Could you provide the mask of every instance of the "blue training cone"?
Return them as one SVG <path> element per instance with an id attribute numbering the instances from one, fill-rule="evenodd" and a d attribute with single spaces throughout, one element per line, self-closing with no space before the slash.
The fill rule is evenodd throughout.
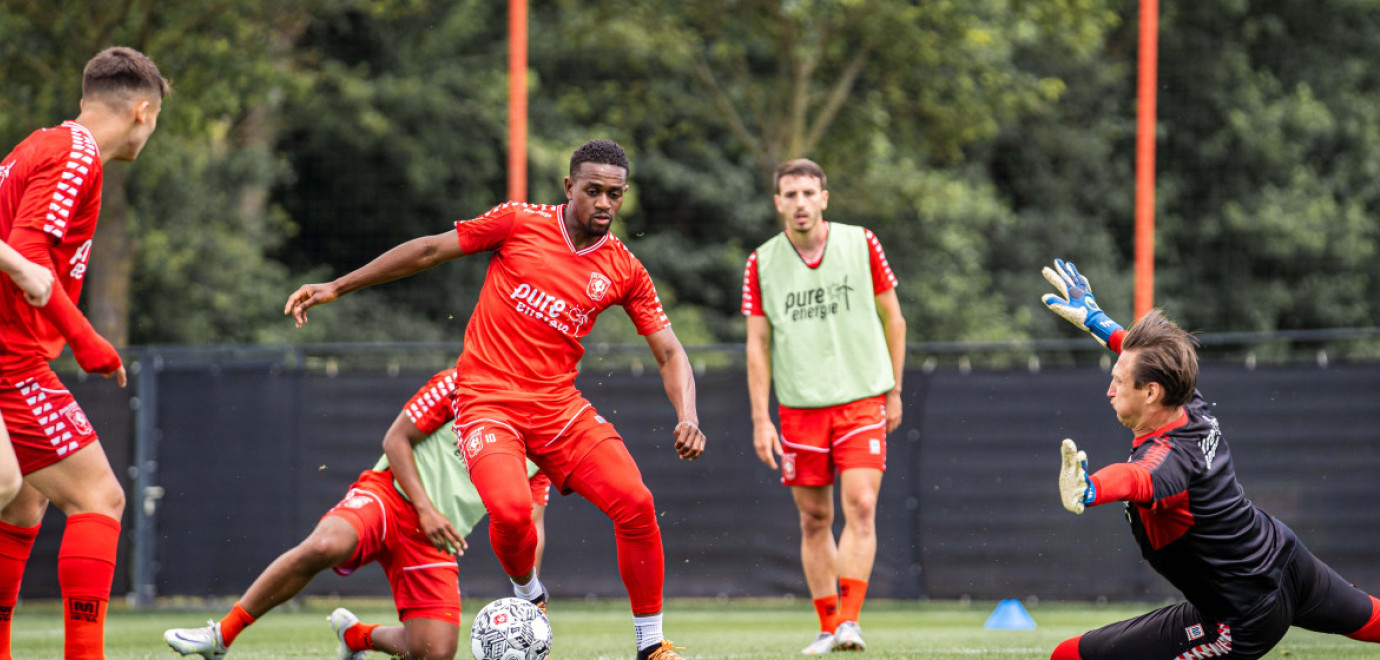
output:
<path id="1" fill-rule="evenodd" d="M 998 630 L 1029 630 L 1036 628 L 1036 623 L 1024 608 L 1019 600 L 1013 599 L 1008 599 L 1000 601 L 985 623 L 983 628 Z"/>

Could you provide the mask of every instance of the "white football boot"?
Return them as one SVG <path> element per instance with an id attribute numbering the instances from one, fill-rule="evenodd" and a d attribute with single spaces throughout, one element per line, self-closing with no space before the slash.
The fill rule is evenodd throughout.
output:
<path id="1" fill-rule="evenodd" d="M 861 636 L 859 623 L 851 621 L 845 621 L 838 626 L 834 634 L 834 650 L 845 651 L 865 651 L 866 645 Z"/>
<path id="2" fill-rule="evenodd" d="M 821 655 L 829 653 L 834 649 L 835 637 L 832 633 L 820 632 L 814 641 L 800 652 L 805 655 Z"/>
<path id="3" fill-rule="evenodd" d="M 342 607 L 334 610 L 327 619 L 339 640 L 338 655 L 338 660 L 365 660 L 366 651 L 355 651 L 351 650 L 345 640 L 345 632 L 350 628 L 359 623 L 359 618 L 347 609 Z"/>
<path id="4" fill-rule="evenodd" d="M 205 660 L 223 659 L 229 651 L 222 641 L 219 623 L 208 619 L 208 625 L 204 627 L 172 629 L 166 630 L 164 634 L 164 640 L 173 650 L 184 656 L 196 654 L 201 656 Z"/>

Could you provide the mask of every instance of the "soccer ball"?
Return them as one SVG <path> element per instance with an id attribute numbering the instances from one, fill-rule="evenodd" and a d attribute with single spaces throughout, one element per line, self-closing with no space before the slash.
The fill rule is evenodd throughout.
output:
<path id="1" fill-rule="evenodd" d="M 471 633 L 471 649 L 475 660 L 545 660 L 549 655 L 552 644 L 552 631 L 548 620 L 543 612 L 534 604 L 520 598 L 510 597 L 494 601 L 483 608 L 473 619 Z"/>

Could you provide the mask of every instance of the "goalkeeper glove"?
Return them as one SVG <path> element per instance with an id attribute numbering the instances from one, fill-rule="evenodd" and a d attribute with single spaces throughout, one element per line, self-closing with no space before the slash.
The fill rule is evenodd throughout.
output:
<path id="1" fill-rule="evenodd" d="M 1113 334 L 1123 328 L 1104 313 L 1097 304 L 1087 278 L 1080 274 L 1073 263 L 1055 259 L 1055 269 L 1047 267 L 1042 268 L 1042 274 L 1061 294 L 1045 294 L 1041 299 L 1050 310 L 1093 335 L 1103 346 L 1111 348 L 1110 343 Z"/>
<path id="2" fill-rule="evenodd" d="M 1063 439 L 1061 447 L 1061 466 L 1059 480 L 1061 503 L 1069 511 L 1075 514 L 1082 514 L 1086 505 L 1091 504 L 1096 500 L 1096 488 L 1087 473 L 1087 458 L 1085 453 L 1077 449 L 1076 444 L 1070 439 Z"/>

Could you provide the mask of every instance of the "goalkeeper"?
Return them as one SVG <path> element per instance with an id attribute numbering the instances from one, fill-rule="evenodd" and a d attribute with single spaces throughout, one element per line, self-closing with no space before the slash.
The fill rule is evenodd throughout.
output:
<path id="1" fill-rule="evenodd" d="M 1124 501 L 1133 535 L 1150 565 L 1183 593 L 1188 600 L 1066 640 L 1053 651 L 1052 660 L 1169 660 L 1173 658 L 1261 658 L 1277 644 L 1291 626 L 1347 636 L 1360 641 L 1380 642 L 1380 601 L 1357 589 L 1312 554 L 1286 525 L 1248 502 L 1235 477 L 1231 453 L 1217 420 L 1196 388 L 1198 365 L 1194 339 L 1155 309 L 1126 332 L 1098 308 L 1086 278 L 1070 263 L 1056 260 L 1054 269 L 1045 267 L 1044 274 L 1060 293 L 1042 298 L 1052 311 L 1087 331 L 1118 355 L 1107 395 L 1119 421 L 1135 433 L 1129 460 L 1086 474 L 1087 457 L 1069 440 L 1063 440 L 1059 489 L 1064 508 L 1081 514 L 1085 507 Z"/>

